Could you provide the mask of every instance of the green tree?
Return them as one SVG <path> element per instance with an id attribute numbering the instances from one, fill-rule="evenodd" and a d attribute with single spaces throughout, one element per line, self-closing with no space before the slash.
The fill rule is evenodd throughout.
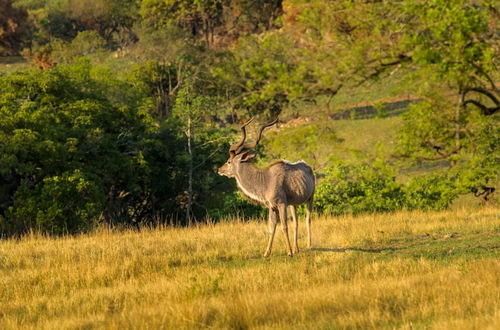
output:
<path id="1" fill-rule="evenodd" d="M 28 15 L 26 11 L 12 6 L 13 0 L 0 0 L 0 56 L 17 54 L 26 43 L 26 39 L 29 39 L 30 26 L 28 19 Z"/>
<path id="2" fill-rule="evenodd" d="M 0 101 L 1 120 L 0 125 L 0 170 L 2 186 L 1 197 L 1 227 L 4 232 L 21 232 L 33 228 L 56 233 L 65 231 L 76 232 L 102 221 L 112 224 L 138 224 L 142 222 L 155 222 L 159 219 L 168 220 L 167 215 L 174 216 L 179 205 L 175 198 L 179 193 L 184 181 L 176 126 L 172 124 L 158 127 L 147 111 L 137 106 L 140 102 L 132 102 L 126 98 L 113 98 L 112 85 L 119 84 L 122 94 L 134 95 L 132 88 L 109 77 L 102 81 L 102 73 L 96 74 L 87 62 L 80 62 L 73 65 L 61 65 L 53 70 L 20 72 L 0 77 L 1 94 Z M 159 177 L 165 181 L 156 182 Z"/>
<path id="3" fill-rule="evenodd" d="M 295 60 L 292 49 L 293 45 L 290 41 L 284 38 L 280 32 L 269 32 L 262 36 L 248 36 L 240 39 L 238 46 L 232 54 L 228 54 L 226 59 L 220 61 L 220 65 L 213 68 L 213 75 L 219 80 L 219 89 L 225 89 L 230 97 L 229 101 L 232 107 L 248 116 L 260 114 L 265 114 L 270 117 L 274 117 L 280 113 L 285 105 L 292 101 L 307 96 L 307 88 L 304 83 L 311 74 L 308 68 Z"/>
<path id="4" fill-rule="evenodd" d="M 221 25 L 222 19 L 222 10 L 223 0 L 210 0 L 206 1 L 190 0 L 146 0 L 141 2 L 140 12 L 144 23 L 149 26 L 160 28 L 172 25 L 180 27 L 190 32 L 193 37 L 202 37 L 207 47 L 210 47 L 214 40 L 214 31 L 217 26 Z"/>
<path id="5" fill-rule="evenodd" d="M 224 130 L 209 123 L 206 119 L 210 117 L 216 104 L 215 99 L 197 93 L 192 82 L 188 82 L 179 92 L 174 109 L 174 118 L 178 120 L 181 125 L 185 141 L 184 145 L 186 166 L 185 170 L 187 177 L 184 196 L 181 196 L 185 210 L 185 223 L 190 223 L 195 216 L 201 213 L 206 216 L 208 212 L 207 204 L 217 205 L 212 201 L 215 196 L 212 185 L 217 182 L 221 182 L 215 171 L 216 167 L 224 162 L 224 152 L 227 148 L 227 137 Z M 197 208 L 198 212 L 193 211 Z"/>
<path id="6" fill-rule="evenodd" d="M 493 189 L 498 180 L 498 160 L 500 156 L 499 146 L 491 142 L 498 139 L 498 116 L 495 115 L 500 107 L 500 101 L 494 80 L 498 73 L 495 69 L 499 66 L 498 47 L 498 38 L 494 32 L 498 27 L 498 12 L 493 2 L 485 1 L 478 4 L 466 0 L 446 1 L 435 0 L 423 2 L 409 3 L 404 6 L 404 11 L 414 18 L 407 22 L 406 28 L 413 30 L 413 34 L 407 33 L 402 40 L 402 44 L 409 52 L 415 72 L 415 79 L 424 83 L 420 85 L 420 93 L 425 97 L 424 101 L 413 106 L 405 117 L 405 125 L 401 134 L 401 154 L 420 161 L 448 160 L 457 172 L 457 179 L 464 192 Z"/>
<path id="7" fill-rule="evenodd" d="M 315 195 L 315 208 L 321 212 L 338 215 L 347 213 L 354 214 L 363 213 L 386 212 L 402 209 L 405 205 L 406 200 L 402 185 L 396 181 L 394 172 L 390 168 L 382 164 L 368 165 L 349 165 L 337 162 L 325 169 L 325 176 L 317 187 L 317 191 Z"/>
<path id="8" fill-rule="evenodd" d="M 408 81 L 405 92 L 419 93 L 425 100 L 410 109 L 402 132 L 400 154 L 419 161 L 428 161 L 448 159 L 453 166 L 461 167 L 465 171 L 475 165 L 468 160 L 475 159 L 475 163 L 489 167 L 489 173 L 497 173 L 498 169 L 490 159 L 498 159 L 499 149 L 493 149 L 488 141 L 496 138 L 497 114 L 500 107 L 500 100 L 495 82 L 498 76 L 498 8 L 493 1 L 445 0 L 419 1 L 313 1 L 295 0 L 284 2 L 283 27 L 278 31 L 268 31 L 259 36 L 241 40 L 232 58 L 217 73 L 230 87 L 236 104 L 253 113 L 261 113 L 273 108 L 274 104 L 313 99 L 321 95 L 335 96 L 341 88 L 352 88 L 374 80 L 382 80 L 397 71 Z M 486 176 L 481 186 L 490 187 L 495 180 L 493 174 Z M 492 153 L 488 156 L 479 152 L 484 142 Z"/>
<path id="9" fill-rule="evenodd" d="M 146 90 L 151 103 L 155 104 L 152 112 L 157 117 L 167 117 L 171 115 L 178 92 L 190 78 L 193 71 L 198 71 L 203 70 L 202 55 L 190 42 L 183 39 L 183 34 L 176 29 L 172 29 L 157 31 L 149 29 L 144 29 L 139 32 L 140 40 L 131 50 L 131 54 L 141 61 L 135 65 L 131 74 L 131 80 L 139 87 Z"/>
<path id="10" fill-rule="evenodd" d="M 202 41 L 207 48 L 215 48 L 232 44 L 240 36 L 252 33 L 258 33 L 276 27 L 275 21 L 282 12 L 282 1 L 266 0 L 238 0 L 234 1 L 222 0 L 210 0 L 206 1 L 194 0 L 146 0 L 141 2 L 140 14 L 145 25 L 159 29 L 171 26 L 177 26 L 190 34 L 193 39 Z"/>
<path id="11" fill-rule="evenodd" d="M 51 58 L 56 63 L 69 63 L 81 57 L 90 56 L 98 57 L 105 54 L 106 41 L 95 31 L 83 31 L 78 33 L 76 37 L 68 43 L 62 40 L 54 40 L 51 44 Z"/>
<path id="12" fill-rule="evenodd" d="M 56 0 L 14 0 L 14 6 L 28 11 L 30 20 L 33 24 L 32 38 L 26 41 L 29 48 L 27 56 L 36 56 L 41 51 L 37 48 L 43 47 L 55 40 L 61 40 L 65 42 L 71 42 L 81 31 L 95 31 L 106 41 L 107 47 L 114 49 L 121 48 L 128 46 L 136 41 L 136 37 L 132 30 L 133 26 L 138 18 L 138 8 L 135 0 L 91 0 L 87 1 L 67 0 L 62 1 Z M 50 53 L 50 49 L 45 49 L 45 53 Z"/>

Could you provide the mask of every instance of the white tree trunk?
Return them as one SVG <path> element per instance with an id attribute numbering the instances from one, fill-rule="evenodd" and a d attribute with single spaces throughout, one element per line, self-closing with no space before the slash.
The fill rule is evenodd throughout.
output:
<path id="1" fill-rule="evenodd" d="M 191 225 L 192 204 L 193 190 L 193 161 L 192 138 L 192 128 L 191 115 L 188 118 L 188 124 L 186 132 L 187 142 L 187 146 L 189 157 L 188 179 L 187 202 L 186 209 L 185 222 L 187 225 Z"/>

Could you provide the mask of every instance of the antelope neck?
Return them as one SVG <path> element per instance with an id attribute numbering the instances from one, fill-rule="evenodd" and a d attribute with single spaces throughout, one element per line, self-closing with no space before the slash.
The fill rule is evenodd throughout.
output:
<path id="1" fill-rule="evenodd" d="M 262 203 L 265 203 L 264 191 L 266 187 L 266 177 L 264 171 L 259 168 L 253 164 L 249 163 L 240 163 L 240 167 L 236 174 L 236 178 L 237 184 L 241 191 L 246 195 L 252 199 Z"/>

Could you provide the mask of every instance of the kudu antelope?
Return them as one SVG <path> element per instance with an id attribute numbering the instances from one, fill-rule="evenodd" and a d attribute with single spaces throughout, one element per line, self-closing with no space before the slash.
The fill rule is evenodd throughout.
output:
<path id="1" fill-rule="evenodd" d="M 298 252 L 298 223 L 296 207 L 301 204 L 306 204 L 306 223 L 308 235 L 308 247 L 311 248 L 311 215 L 313 199 L 315 188 L 315 179 L 312 169 L 303 161 L 292 163 L 285 160 L 278 160 L 262 170 L 249 161 L 255 157 L 256 153 L 254 149 L 259 143 L 265 128 L 275 124 L 277 119 L 261 126 L 255 142 L 246 144 L 246 126 L 254 119 L 252 118 L 241 126 L 242 134 L 242 139 L 229 148 L 229 158 L 225 164 L 219 168 L 218 173 L 231 178 L 235 178 L 239 189 L 250 200 L 265 206 L 269 209 L 268 225 L 270 237 L 264 256 L 266 257 L 270 255 L 276 229 L 277 219 L 279 218 L 284 235 L 289 257 Z M 294 225 L 294 250 L 292 250 L 288 234 L 287 217 L 287 206 L 291 208 Z"/>

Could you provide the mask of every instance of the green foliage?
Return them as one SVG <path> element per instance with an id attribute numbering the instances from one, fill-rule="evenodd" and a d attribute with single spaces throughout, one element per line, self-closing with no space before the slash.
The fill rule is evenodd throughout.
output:
<path id="1" fill-rule="evenodd" d="M 29 35 L 30 24 L 28 20 L 28 16 L 26 11 L 18 8 L 13 7 L 13 0 L 0 0 L 0 56 L 14 55 L 18 53 L 26 43 L 27 36 Z"/>
<path id="2" fill-rule="evenodd" d="M 107 81 L 98 81 L 87 62 L 72 65 L 59 65 L 56 70 L 22 72 L 1 77 L 0 84 L 3 92 L 0 97 L 1 124 L 0 169 L 2 184 L 2 226 L 5 231 L 21 232 L 30 226 L 12 226 L 12 223 L 31 224 L 41 230 L 58 233 L 63 231 L 76 232 L 89 227 L 99 219 L 112 223 L 131 223 L 146 222 L 174 216 L 179 204 L 175 197 L 182 189 L 185 176 L 183 172 L 183 150 L 179 148 L 178 124 L 173 120 L 158 128 L 148 114 L 128 100 L 108 98 L 107 89 L 112 89 L 112 84 L 123 85 L 109 77 Z M 122 93 L 134 94 L 122 88 Z M 68 211 L 65 205 L 72 205 Z"/>
<path id="3" fill-rule="evenodd" d="M 102 211 L 105 198 L 103 193 L 96 183 L 85 178 L 80 170 L 75 170 L 71 173 L 65 172 L 58 176 L 46 177 L 40 183 L 30 190 L 26 184 L 20 186 L 14 196 L 14 203 L 7 215 L 8 222 L 2 225 L 2 229 L 8 232 L 20 232 L 32 229 L 42 232 L 48 232 L 53 234 L 72 233 L 86 231 L 94 227 Z"/>
<path id="4" fill-rule="evenodd" d="M 436 146 L 444 149 L 453 143 L 456 147 L 467 148 L 476 142 L 473 136 L 479 134 L 476 130 L 483 120 L 473 108 L 463 105 L 460 94 L 469 87 L 481 87 L 482 90 L 495 89 L 491 87 L 496 67 L 498 67 L 498 56 L 494 56 L 496 44 L 491 32 L 495 30 L 494 9 L 488 0 L 479 6 L 465 0 L 444 1 L 439 0 L 420 2 L 409 2 L 403 7 L 406 14 L 414 15 L 405 28 L 413 30 L 409 33 L 402 39 L 402 45 L 411 51 L 412 60 L 418 70 L 414 73 L 424 81 L 419 92 L 428 98 L 425 102 L 414 107 L 413 112 L 407 119 L 407 132 L 410 139 L 412 130 L 417 133 L 413 135 L 414 145 L 407 151 L 431 152 Z M 447 85 L 457 97 L 450 101 L 450 90 L 443 87 Z M 475 100 L 485 104 L 484 94 L 480 94 L 484 98 Z M 425 120 L 434 122 L 425 127 Z M 416 144 L 421 146 L 415 149 Z M 408 139 L 404 138 L 406 144 Z"/>
<path id="5" fill-rule="evenodd" d="M 145 91 L 144 99 L 142 101 L 145 106 L 149 105 L 150 111 L 156 117 L 165 117 L 171 115 L 175 102 L 176 93 L 183 82 L 181 75 L 182 70 L 177 63 L 165 63 L 153 60 L 149 60 L 134 66 L 130 75 L 133 83 L 140 89 Z"/>
<path id="6" fill-rule="evenodd" d="M 182 202 L 181 204 L 190 218 L 193 214 L 197 219 L 210 213 L 208 209 L 221 207 L 224 202 L 219 191 L 214 191 L 213 186 L 224 183 L 223 178 L 216 174 L 216 167 L 225 161 L 225 153 L 228 141 L 225 130 L 210 124 L 203 119 L 210 116 L 216 103 L 214 98 L 198 94 L 190 81 L 178 93 L 172 116 L 178 123 L 177 129 L 183 133 L 184 160 L 186 165 L 184 169 L 187 179 L 184 188 L 184 194 L 177 196 Z"/>
<path id="7" fill-rule="evenodd" d="M 234 215 L 240 218 L 266 218 L 268 210 L 263 206 L 254 204 L 248 200 L 237 190 L 233 181 L 231 181 L 231 184 L 227 184 L 227 191 L 223 192 L 223 196 L 222 203 L 217 206 L 219 207 L 209 209 L 208 217 L 217 219 L 221 218 L 223 219 L 228 217 L 228 215 Z"/>
<path id="8" fill-rule="evenodd" d="M 497 142 L 500 137 L 500 133 L 497 116 L 485 116 L 477 109 L 468 109 L 460 112 L 458 134 L 457 129 L 456 112 L 463 109 L 454 104 L 450 105 L 447 99 L 437 96 L 425 98 L 422 102 L 410 106 L 409 111 L 403 115 L 404 124 L 398 138 L 397 153 L 416 163 L 441 161 L 446 160 L 451 167 L 449 175 L 454 177 L 453 184 L 456 188 L 456 193 L 466 194 L 482 190 L 487 187 L 494 187 L 499 183 L 498 175 L 500 167 L 500 148 Z"/>
<path id="9" fill-rule="evenodd" d="M 140 5 L 141 20 L 144 25 L 159 30 L 174 26 L 182 29 L 198 42 L 202 41 L 205 47 L 211 48 L 231 43 L 241 35 L 258 32 L 274 27 L 275 18 L 281 13 L 281 1 L 265 0 L 177 0 L 143 0 Z"/>
<path id="10" fill-rule="evenodd" d="M 408 111 L 401 116 L 404 120 L 404 124 L 398 136 L 398 152 L 404 156 L 418 158 L 432 158 L 436 156 L 436 152 L 433 148 L 439 148 L 444 152 L 455 148 L 455 138 L 453 121 L 455 114 L 455 110 L 451 104 L 444 98 L 434 94 L 420 102 L 410 105 Z"/>
<path id="11" fill-rule="evenodd" d="M 139 25 L 134 28 L 134 32 L 136 33 L 139 40 L 132 46 L 127 49 L 133 57 L 137 58 L 143 61 L 156 61 L 165 64 L 173 64 L 183 62 L 190 62 L 207 54 L 202 54 L 202 49 L 196 46 L 194 42 L 185 31 L 174 26 L 167 26 L 161 29 L 155 29 L 147 26 Z"/>
<path id="12" fill-rule="evenodd" d="M 384 103 L 380 102 L 378 102 L 373 105 L 376 110 L 376 118 L 383 118 L 387 117 L 387 111 L 385 108 L 385 107 Z"/>
<path id="13" fill-rule="evenodd" d="M 80 57 L 89 56 L 97 56 L 104 53 L 106 44 L 106 41 L 95 31 L 83 31 L 78 33 L 74 39 L 69 42 L 66 42 L 62 40 L 55 40 L 51 43 L 52 51 L 52 59 L 57 63 L 69 63 Z"/>
<path id="14" fill-rule="evenodd" d="M 208 29 L 208 27 L 202 25 L 208 22 L 213 27 L 219 25 L 222 14 L 222 6 L 220 1 L 212 0 L 207 1 L 189 0 L 183 0 L 179 1 L 171 0 L 146 0 L 141 2 L 140 14 L 147 25 L 159 27 L 174 24 L 181 26 L 186 29 L 192 30 L 194 34 L 198 34 L 197 30 Z M 202 31 L 207 33 L 209 31 Z"/>
<path id="15" fill-rule="evenodd" d="M 459 193 L 456 182 L 457 181 L 445 174 L 439 175 L 430 175 L 422 177 L 417 177 L 412 179 L 404 186 L 405 202 L 405 208 L 410 210 L 414 209 L 427 210 L 442 210 L 448 207 L 454 199 L 458 197 Z"/>
<path id="16" fill-rule="evenodd" d="M 374 165 L 363 164 L 357 165 L 349 165 L 339 162 L 326 168 L 324 177 L 320 180 L 315 197 L 315 206 L 321 212 L 337 215 L 347 213 L 353 214 L 364 213 L 387 212 L 404 209 L 411 210 L 417 209 L 422 210 L 441 210 L 447 207 L 462 193 L 471 191 L 464 191 L 457 173 L 431 174 L 421 177 L 415 177 L 405 183 L 397 182 L 394 169 L 378 160 Z"/>
<path id="17" fill-rule="evenodd" d="M 188 85 L 192 85 L 193 92 L 210 95 L 214 93 L 207 93 L 209 86 L 205 59 L 207 54 L 203 52 L 190 41 L 183 32 L 176 28 L 156 30 L 149 28 L 142 28 L 138 29 L 140 41 L 130 49 L 132 57 L 137 59 L 132 66 L 128 79 L 138 87 L 146 92 L 144 102 L 155 105 L 150 107 L 151 113 L 158 118 L 165 118 L 171 115 L 176 104 L 177 94 Z"/>
<path id="18" fill-rule="evenodd" d="M 337 162 L 333 165 L 325 168 L 325 174 L 317 188 L 315 196 L 315 208 L 321 212 L 335 215 L 347 213 L 355 214 L 393 211 L 402 208 L 405 202 L 401 184 L 397 183 L 393 172 L 386 167 L 381 166 L 359 165 L 348 165 Z"/>
<path id="19" fill-rule="evenodd" d="M 37 56 L 40 47 L 46 47 L 46 44 L 56 41 L 55 49 L 61 48 L 61 43 L 69 43 L 83 31 L 92 31 L 98 34 L 105 42 L 107 48 L 118 48 L 127 46 L 137 40 L 131 28 L 137 20 L 137 5 L 135 0 L 90 0 L 86 1 L 70 0 L 61 1 L 57 0 L 43 0 L 39 1 L 23 0 L 14 0 L 15 6 L 28 11 L 33 27 L 29 38 L 28 49 L 24 52 L 31 56 Z M 84 44 L 89 41 L 89 35 L 83 36 L 72 46 L 78 48 L 85 47 Z M 96 36 L 91 36 L 92 41 L 96 41 Z M 73 52 L 83 51 L 78 49 Z M 71 49 L 66 51 L 71 53 Z"/>
<path id="20" fill-rule="evenodd" d="M 303 95 L 306 91 L 303 83 L 308 73 L 307 68 L 299 63 L 294 62 L 293 57 L 289 50 L 293 47 L 290 41 L 286 39 L 278 32 L 266 33 L 261 39 L 254 36 L 248 36 L 239 40 L 238 46 L 230 58 L 222 62 L 220 67 L 216 67 L 213 73 L 221 82 L 222 88 L 226 88 L 237 95 L 233 102 L 236 109 L 242 109 L 251 114 L 265 114 L 272 117 L 277 115 L 287 103 Z"/>
<path id="21" fill-rule="evenodd" d="M 405 3 L 404 12 L 415 17 L 406 24 L 406 29 L 413 30 L 413 34 L 408 33 L 401 39 L 404 47 L 412 50 L 412 58 L 414 62 L 424 68 L 429 67 L 443 79 L 452 83 L 458 88 L 464 87 L 473 80 L 478 79 L 471 74 L 475 74 L 483 78 L 487 77 L 494 69 L 493 65 L 495 48 L 494 41 L 486 36 L 489 32 L 490 27 L 488 21 L 493 13 L 490 9 L 493 3 L 485 0 L 482 4 L 476 4 L 466 0 L 434 0 L 430 1 L 409 1 Z M 476 39 L 477 35 L 482 35 L 487 38 Z"/>

